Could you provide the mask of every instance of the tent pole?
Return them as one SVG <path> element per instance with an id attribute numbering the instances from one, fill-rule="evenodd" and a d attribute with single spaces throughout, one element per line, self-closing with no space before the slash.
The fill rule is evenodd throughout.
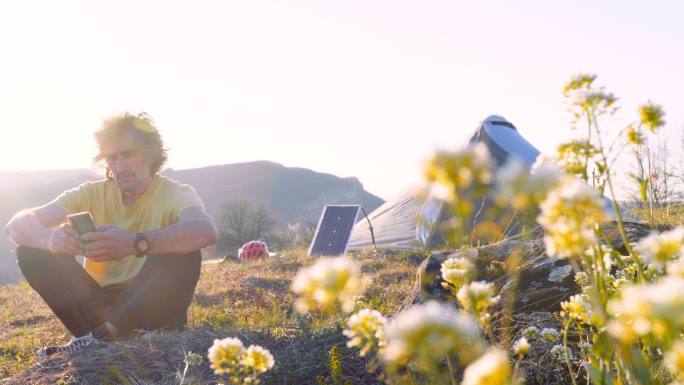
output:
<path id="1" fill-rule="evenodd" d="M 370 220 L 366 212 L 362 206 L 361 209 L 361 210 L 365 217 L 368 223 L 369 230 L 370 230 L 373 247 L 374 251 L 377 251 L 374 234 L 374 230 Z"/>

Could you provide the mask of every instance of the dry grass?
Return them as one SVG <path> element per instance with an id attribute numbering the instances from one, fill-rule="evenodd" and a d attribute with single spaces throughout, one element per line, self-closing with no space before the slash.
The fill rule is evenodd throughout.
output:
<path id="1" fill-rule="evenodd" d="M 229 261 L 204 265 L 194 299 L 188 312 L 189 324 L 186 331 L 161 331 L 119 342 L 95 345 L 71 357 L 59 354 L 42 363 L 35 362 L 34 350 L 45 344 L 66 343 L 71 336 L 37 295 L 24 283 L 0 288 L 0 384 L 178 384 L 184 367 L 184 353 L 191 351 L 205 355 L 214 338 L 238 337 L 247 345 L 252 343 L 264 346 L 274 354 L 277 364 L 273 371 L 263 377 L 263 384 L 316 384 L 316 378 L 331 382 L 327 352 L 334 346 L 339 346 L 343 378 L 354 384 L 381 383 L 365 370 L 365 363 L 356 353 L 345 346 L 346 339 L 342 334 L 342 320 L 316 315 L 304 318 L 292 311 L 293 296 L 289 291 L 289 283 L 299 268 L 312 262 L 303 251 L 291 251 L 280 257 L 244 264 Z M 398 309 L 413 284 L 416 266 L 422 259 L 422 255 L 365 252 L 354 255 L 363 265 L 364 272 L 373 278 L 373 283 L 358 305 L 370 306 L 390 315 Z M 205 360 L 202 365 L 189 371 L 185 384 L 208 384 L 217 382 Z"/>
<path id="2" fill-rule="evenodd" d="M 684 224 L 684 205 L 669 205 L 671 206 L 657 207 L 653 209 L 653 216 L 651 217 L 650 211 L 647 209 L 634 210 L 639 216 L 652 225 L 659 228 L 665 228 L 681 224 Z"/>
<path id="3" fill-rule="evenodd" d="M 185 331 L 158 331 L 124 341 L 93 346 L 74 356 L 57 355 L 42 363 L 35 362 L 35 350 L 44 345 L 66 343 L 71 336 L 27 283 L 0 287 L 0 385 L 19 384 L 180 384 L 184 355 L 190 351 L 205 355 L 214 338 L 239 337 L 246 345 L 259 343 L 274 354 L 277 363 L 274 369 L 263 377 L 263 384 L 332 384 L 328 353 L 333 346 L 338 346 L 343 379 L 353 384 L 380 384 L 376 374 L 366 372 L 364 359 L 359 358 L 356 351 L 346 348 L 346 339 L 342 334 L 343 320 L 316 315 L 303 317 L 292 311 L 293 296 L 289 290 L 290 281 L 301 267 L 315 262 L 301 250 L 287 251 L 283 256 L 251 263 L 223 262 L 205 264 L 188 315 L 189 325 Z M 417 267 L 428 254 L 420 253 L 362 252 L 353 256 L 362 263 L 364 273 L 372 277 L 372 284 L 359 301 L 359 307 L 371 307 L 387 315 L 394 314 L 402 305 L 412 288 Z M 552 364 L 548 346 L 540 345 L 533 348 L 521 365 L 529 384 L 562 383 L 568 379 L 567 368 Z M 512 328 L 513 341 L 528 326 L 559 328 L 556 314 L 516 312 Z M 655 210 L 653 223 L 659 228 L 684 223 L 684 206 Z M 190 370 L 183 384 L 212 384 L 218 382 L 205 359 L 201 366 Z M 642 219 L 648 217 L 641 211 Z"/>

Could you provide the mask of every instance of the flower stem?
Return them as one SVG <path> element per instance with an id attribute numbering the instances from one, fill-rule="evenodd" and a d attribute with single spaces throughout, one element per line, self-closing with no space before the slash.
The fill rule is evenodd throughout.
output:
<path id="1" fill-rule="evenodd" d="M 452 365 L 451 360 L 448 354 L 446 356 L 447 364 L 449 372 L 450 377 L 451 385 L 457 385 L 456 381 L 454 377 L 454 373 Z"/>
<path id="2" fill-rule="evenodd" d="M 567 344 L 567 335 L 570 323 L 569 321 L 565 321 L 564 324 L 563 337 L 564 355 L 564 359 L 568 369 L 568 373 L 572 381 L 573 385 L 577 385 L 576 381 L 573 375 L 572 366 L 572 365 L 570 361 L 568 350 L 569 352 L 569 348 Z"/>

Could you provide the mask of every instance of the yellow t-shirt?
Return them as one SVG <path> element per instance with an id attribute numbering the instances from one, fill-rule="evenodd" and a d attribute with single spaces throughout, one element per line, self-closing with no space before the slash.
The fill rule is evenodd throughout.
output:
<path id="1" fill-rule="evenodd" d="M 129 205 L 123 205 L 121 191 L 114 180 L 103 180 L 83 183 L 77 187 L 62 193 L 53 201 L 69 214 L 84 211 L 90 211 L 96 225 L 113 224 L 130 233 L 157 230 L 178 222 L 181 211 L 189 207 L 196 206 L 204 207 L 203 202 L 193 187 L 155 173 L 150 187 L 135 201 Z M 123 284 L 137 274 L 147 257 L 138 258 L 134 254 L 121 259 L 112 261 L 95 261 L 85 258 L 85 269 L 102 287 Z"/>

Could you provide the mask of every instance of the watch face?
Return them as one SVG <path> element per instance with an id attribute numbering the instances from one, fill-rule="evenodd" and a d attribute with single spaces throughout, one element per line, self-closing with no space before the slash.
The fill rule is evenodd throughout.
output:
<path id="1" fill-rule="evenodd" d="M 147 239 L 143 239 L 139 240 L 137 245 L 139 250 L 143 252 L 143 253 L 147 252 L 149 247 L 149 243 Z"/>

